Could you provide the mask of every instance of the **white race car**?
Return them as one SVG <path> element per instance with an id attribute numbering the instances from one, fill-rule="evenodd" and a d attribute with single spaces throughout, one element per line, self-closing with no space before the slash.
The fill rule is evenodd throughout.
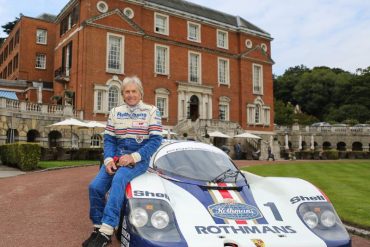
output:
<path id="1" fill-rule="evenodd" d="M 216 147 L 202 143 L 185 141 L 163 144 L 152 158 L 148 172 L 136 178 L 128 185 L 126 193 L 127 203 L 123 206 L 121 222 L 118 235 L 122 246 L 129 247 L 156 247 L 160 246 L 173 247 L 263 247 L 351 247 L 351 240 L 328 197 L 315 186 L 306 181 L 295 178 L 262 177 L 246 172 L 241 172 L 224 152 Z"/>

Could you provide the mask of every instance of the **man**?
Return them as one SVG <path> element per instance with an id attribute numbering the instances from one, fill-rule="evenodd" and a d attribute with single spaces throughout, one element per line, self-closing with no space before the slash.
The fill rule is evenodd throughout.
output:
<path id="1" fill-rule="evenodd" d="M 234 149 L 236 155 L 236 159 L 239 160 L 240 160 L 242 155 L 241 145 L 242 144 L 239 143 L 235 144 Z"/>
<path id="2" fill-rule="evenodd" d="M 126 185 L 134 178 L 145 172 L 148 167 L 151 155 L 157 150 L 161 143 L 162 139 L 161 133 L 162 129 L 160 113 L 156 107 L 142 102 L 143 94 L 143 88 L 140 79 L 136 77 L 126 77 L 123 81 L 121 91 L 124 101 L 123 105 L 113 108 L 110 112 L 109 117 L 104 135 L 104 164 L 95 178 L 89 186 L 90 212 L 90 218 L 94 226 L 94 229 L 89 238 L 83 242 L 82 247 L 101 247 L 109 244 L 115 228 L 118 227 L 121 208 L 124 202 Z M 109 196 L 106 201 L 106 193 L 110 190 Z"/>
<path id="3" fill-rule="evenodd" d="M 274 154 L 273 154 L 270 146 L 268 146 L 268 154 L 267 161 L 271 160 L 269 159 L 271 158 L 274 162 L 275 160 Z"/>

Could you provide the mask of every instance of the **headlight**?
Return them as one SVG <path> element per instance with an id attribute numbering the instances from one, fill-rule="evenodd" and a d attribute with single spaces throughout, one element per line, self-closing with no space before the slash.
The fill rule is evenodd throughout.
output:
<path id="1" fill-rule="evenodd" d="M 126 207 L 125 215 L 129 215 L 129 222 L 128 227 L 130 232 L 150 241 L 168 242 L 179 242 L 182 238 L 176 222 L 175 216 L 173 211 L 170 205 L 167 201 L 163 200 L 155 199 L 157 200 L 142 198 L 131 198 L 128 202 L 128 207 Z"/>
<path id="2" fill-rule="evenodd" d="M 305 213 L 304 212 L 303 218 L 304 222 L 312 229 L 316 227 L 318 225 L 319 221 L 318 217 L 314 212 L 310 211 L 309 211 Z"/>
<path id="3" fill-rule="evenodd" d="M 169 222 L 169 217 L 166 211 L 159 210 L 153 213 L 151 218 L 151 222 L 154 227 L 158 229 L 162 229 L 168 226 Z"/>
<path id="4" fill-rule="evenodd" d="M 340 246 L 347 246 L 346 244 L 350 243 L 350 238 L 346 230 L 340 220 L 333 207 L 331 203 L 325 202 L 305 202 L 298 206 L 298 215 L 307 226 L 310 230 L 320 237 L 325 241 L 331 242 L 332 241 L 338 241 L 342 243 Z"/>
<path id="5" fill-rule="evenodd" d="M 148 220 L 148 215 L 145 209 L 144 209 L 140 207 L 138 208 L 133 209 L 129 216 L 130 223 L 134 225 L 136 227 L 142 227 L 147 224 Z"/>
<path id="6" fill-rule="evenodd" d="M 336 218 L 335 214 L 331 211 L 330 210 L 326 210 L 321 214 L 320 218 L 320 222 L 321 220 L 322 225 L 328 228 L 333 227 L 336 223 Z"/>

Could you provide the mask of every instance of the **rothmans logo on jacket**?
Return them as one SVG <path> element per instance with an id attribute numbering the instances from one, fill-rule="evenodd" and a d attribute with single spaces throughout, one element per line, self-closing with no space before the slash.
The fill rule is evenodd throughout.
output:
<path id="1" fill-rule="evenodd" d="M 217 204 L 213 204 L 209 206 L 208 207 L 209 210 L 213 217 L 224 219 L 239 220 L 251 220 L 255 219 L 262 218 L 262 216 L 259 210 L 255 207 L 250 205 L 239 203 L 221 203 Z"/>
<path id="2" fill-rule="evenodd" d="M 117 115 L 117 119 L 141 119 L 145 120 L 147 117 L 147 113 L 134 113 L 122 112 L 118 112 Z"/>

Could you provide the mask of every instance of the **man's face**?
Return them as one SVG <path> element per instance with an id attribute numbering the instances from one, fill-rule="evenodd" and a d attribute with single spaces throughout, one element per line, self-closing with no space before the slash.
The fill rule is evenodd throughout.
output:
<path id="1" fill-rule="evenodd" d="M 137 87 L 134 83 L 130 83 L 126 85 L 122 92 L 124 100 L 129 106 L 134 106 L 138 104 L 141 99 L 141 95 Z"/>

